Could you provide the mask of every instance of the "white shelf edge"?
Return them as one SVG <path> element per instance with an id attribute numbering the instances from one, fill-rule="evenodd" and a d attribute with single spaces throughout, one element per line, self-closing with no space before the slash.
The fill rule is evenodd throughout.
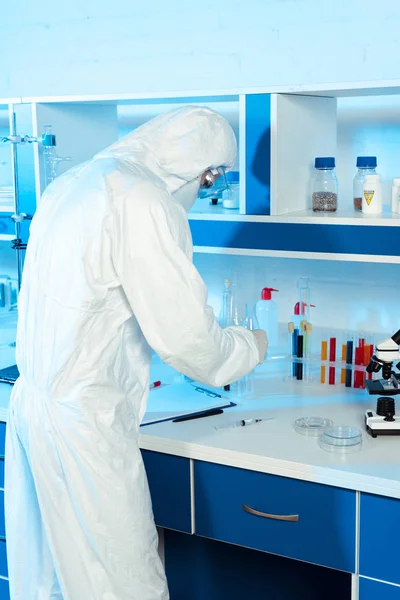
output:
<path id="1" fill-rule="evenodd" d="M 14 98 L 0 98 L 0 105 L 21 104 L 23 103 L 22 98 L 23 97 L 16 97 Z"/>
<path id="2" fill-rule="evenodd" d="M 330 253 L 318 252 L 284 251 L 276 250 L 265 250 L 234 248 L 217 247 L 209 246 L 194 246 L 193 253 L 202 254 L 216 254 L 240 256 L 263 257 L 298 259 L 325 260 L 332 261 L 357 262 L 376 263 L 400 264 L 400 256 L 371 255 Z"/>
<path id="3" fill-rule="evenodd" d="M 16 239 L 16 238 L 15 234 L 0 234 L 0 241 L 12 241 Z"/>
<path id="4" fill-rule="evenodd" d="M 335 225 L 376 226 L 389 226 L 400 227 L 400 215 L 394 216 L 388 215 L 385 217 L 368 217 L 360 214 L 360 216 L 346 216 L 314 215 L 311 210 L 309 215 L 307 210 L 307 214 L 301 214 L 291 213 L 284 215 L 248 215 L 221 213 L 199 213 L 193 212 L 188 215 L 189 221 L 193 220 L 243 222 L 273 223 L 292 224 L 312 224 Z"/>
<path id="5" fill-rule="evenodd" d="M 292 85 L 269 86 L 215 90 L 165 91 L 161 92 L 108 94 L 84 95 L 32 96 L 25 96 L 19 99 L 22 103 L 45 103 L 125 101 L 181 98 L 224 96 L 239 96 L 245 94 L 270 94 L 274 93 L 281 94 L 302 94 L 342 96 L 359 95 L 360 91 L 366 95 L 396 93 L 400 93 L 400 79 L 384 80 L 351 82 Z"/>

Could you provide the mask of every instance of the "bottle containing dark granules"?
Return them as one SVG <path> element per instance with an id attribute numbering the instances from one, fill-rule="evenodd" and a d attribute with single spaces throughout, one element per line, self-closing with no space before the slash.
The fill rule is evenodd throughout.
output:
<path id="1" fill-rule="evenodd" d="M 338 188 L 338 183 L 335 172 L 335 157 L 317 157 L 315 160 L 315 174 L 313 183 L 312 206 L 314 212 L 334 212 L 337 210 Z"/>

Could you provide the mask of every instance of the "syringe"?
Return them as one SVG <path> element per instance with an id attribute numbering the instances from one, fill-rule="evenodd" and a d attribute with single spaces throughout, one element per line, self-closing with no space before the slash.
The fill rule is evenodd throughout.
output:
<path id="1" fill-rule="evenodd" d="M 260 419 L 261 418 L 248 419 L 244 419 L 228 423 L 222 425 L 216 426 L 215 427 L 216 430 L 220 429 L 229 428 L 243 427 L 252 425 L 265 421 L 274 419 L 274 417 L 268 417 L 270 418 L 266 418 Z"/>

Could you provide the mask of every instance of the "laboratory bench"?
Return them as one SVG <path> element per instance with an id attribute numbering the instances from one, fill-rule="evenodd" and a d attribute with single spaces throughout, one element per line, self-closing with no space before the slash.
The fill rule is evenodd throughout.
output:
<path id="1" fill-rule="evenodd" d="M 246 596 L 253 599 L 295 600 L 299 599 L 400 600 L 400 463 L 399 440 L 396 436 L 373 439 L 364 432 L 362 449 L 357 453 L 342 455 L 333 454 L 320 448 L 317 438 L 298 434 L 293 427 L 294 420 L 303 416 L 329 417 L 336 424 L 355 426 L 364 431 L 364 413 L 375 401 L 363 390 L 346 391 L 341 388 L 270 380 L 257 385 L 256 399 L 236 399 L 237 405 L 216 416 L 176 423 L 168 421 L 145 426 L 141 428 L 140 443 L 149 482 L 156 524 L 160 529 L 161 545 L 173 600 L 235 600 Z M 4 522 L 0 520 L 0 600 L 8 599 Z M 10 386 L 0 384 L 0 455 L 4 457 L 4 434 Z M 219 427 L 244 418 L 264 418 L 261 423 L 246 427 Z M 182 408 L 186 402 L 182 385 Z M 0 475 L 2 482 L 4 475 L 2 460 Z"/>

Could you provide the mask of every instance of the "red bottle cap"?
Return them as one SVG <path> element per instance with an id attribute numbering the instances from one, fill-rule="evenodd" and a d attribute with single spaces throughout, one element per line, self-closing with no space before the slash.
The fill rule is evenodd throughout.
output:
<path id="1" fill-rule="evenodd" d="M 272 292 L 278 292 L 279 290 L 273 288 L 269 288 L 267 287 L 262 290 L 261 297 L 262 300 L 271 300 L 272 296 Z"/>
<path id="2" fill-rule="evenodd" d="M 300 302 L 297 302 L 294 307 L 294 314 L 296 315 L 300 315 Z M 305 313 L 305 308 L 307 305 L 307 303 L 302 303 L 302 315 L 306 314 Z M 310 307 L 315 307 L 315 305 L 311 304 L 310 303 Z"/>

